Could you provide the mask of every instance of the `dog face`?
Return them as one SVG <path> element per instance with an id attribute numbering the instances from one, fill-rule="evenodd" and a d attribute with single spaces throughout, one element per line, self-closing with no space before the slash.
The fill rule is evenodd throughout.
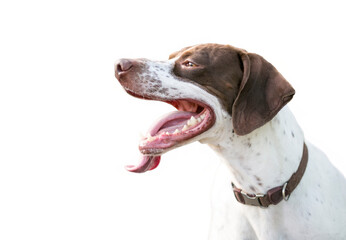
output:
<path id="1" fill-rule="evenodd" d="M 242 50 L 229 46 L 213 44 L 205 44 L 187 48 L 170 55 L 170 59 L 175 59 L 175 63 L 173 73 L 177 76 L 183 79 L 188 80 L 197 84 L 210 93 L 217 97 L 226 111 L 232 116 L 232 107 L 238 93 L 240 84 L 243 77 L 243 63 L 241 58 Z"/>
<path id="2" fill-rule="evenodd" d="M 212 44 L 204 44 L 185 48 L 170 55 L 169 61 L 153 61 L 145 59 L 120 59 L 115 66 L 115 76 L 129 94 L 143 99 L 163 101 L 172 105 L 178 110 L 163 117 L 150 128 L 147 135 L 140 143 L 140 150 L 144 158 L 138 166 L 129 166 L 128 170 L 136 172 L 142 172 L 153 169 L 157 166 L 163 153 L 179 146 L 195 141 L 213 139 L 221 130 L 224 125 L 225 113 L 231 120 L 226 124 L 233 124 L 234 131 L 239 135 L 245 135 L 260 127 L 272 119 L 275 115 L 293 96 L 294 90 L 290 85 L 272 65 L 258 55 L 248 53 L 243 50 L 226 45 Z"/>

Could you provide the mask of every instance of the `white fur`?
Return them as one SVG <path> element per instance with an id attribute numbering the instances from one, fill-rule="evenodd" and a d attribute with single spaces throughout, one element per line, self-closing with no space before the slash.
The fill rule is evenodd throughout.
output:
<path id="1" fill-rule="evenodd" d="M 265 193 L 271 188 L 284 184 L 297 169 L 302 155 L 304 136 L 291 112 L 285 106 L 274 119 L 260 128 L 245 136 L 234 135 L 229 127 L 227 133 L 216 143 L 209 144 L 221 157 L 228 170 L 221 169 L 215 180 L 213 195 L 213 217 L 209 239 L 213 240 L 240 239 L 261 239 L 265 240 L 278 239 L 345 239 L 346 235 L 345 223 L 346 219 L 346 183 L 344 177 L 330 163 L 324 154 L 308 142 L 309 162 L 305 173 L 297 188 L 292 193 L 288 201 L 283 201 L 276 205 L 272 205 L 265 209 L 257 207 L 242 205 L 236 201 L 230 186 L 231 181 L 248 193 Z M 224 126 L 230 126 L 230 117 L 224 121 Z"/>
<path id="2" fill-rule="evenodd" d="M 309 158 L 308 165 L 305 173 L 297 188 L 292 193 L 288 201 L 283 201 L 276 205 L 272 205 L 265 209 L 257 207 L 242 205 L 235 200 L 231 186 L 231 180 L 240 188 L 249 193 L 265 193 L 271 188 L 283 185 L 297 169 L 302 156 L 304 136 L 294 117 L 288 108 L 284 107 L 275 118 L 260 128 L 245 136 L 238 136 L 233 133 L 231 117 L 222 107 L 218 99 L 201 88 L 196 84 L 181 79 L 172 74 L 173 65 L 175 60 L 156 62 L 142 59 L 142 63 L 146 70 L 138 75 L 138 88 L 141 92 L 163 98 L 192 98 L 206 103 L 213 108 L 216 118 L 216 123 L 211 129 L 189 141 L 200 141 L 209 145 L 221 158 L 223 163 L 215 179 L 212 201 L 213 211 L 209 239 L 214 240 L 245 239 L 275 240 L 282 239 L 346 239 L 346 180 L 331 164 L 323 153 L 308 142 Z M 155 84 L 160 85 L 159 90 L 154 93 L 146 92 Z M 154 79 L 155 82 L 147 83 L 144 79 Z"/>

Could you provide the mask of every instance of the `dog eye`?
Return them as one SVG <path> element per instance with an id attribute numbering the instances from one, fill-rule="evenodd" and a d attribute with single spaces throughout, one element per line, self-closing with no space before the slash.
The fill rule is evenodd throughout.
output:
<path id="1" fill-rule="evenodd" d="M 182 65 L 184 65 L 186 67 L 197 67 L 198 65 L 190 61 L 187 60 L 183 62 Z"/>

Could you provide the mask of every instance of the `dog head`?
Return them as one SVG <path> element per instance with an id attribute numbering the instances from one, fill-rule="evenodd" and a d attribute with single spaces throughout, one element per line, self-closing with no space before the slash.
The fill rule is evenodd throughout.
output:
<path id="1" fill-rule="evenodd" d="M 153 127 L 149 129 L 148 134 L 142 141 L 140 145 L 140 150 L 144 156 L 140 166 L 129 167 L 129 171 L 143 172 L 155 168 L 158 164 L 163 153 L 176 147 L 192 142 L 215 137 L 215 128 L 222 131 L 220 124 L 225 111 L 232 121 L 234 132 L 239 135 L 246 135 L 270 121 L 284 105 L 291 100 L 295 92 L 291 86 L 275 68 L 261 56 L 228 45 L 210 44 L 203 44 L 185 48 L 170 55 L 169 61 L 152 61 L 145 59 L 120 59 L 115 66 L 115 75 L 126 91 L 133 96 L 149 100 L 156 100 L 166 102 L 174 106 L 178 110 L 161 118 Z"/>

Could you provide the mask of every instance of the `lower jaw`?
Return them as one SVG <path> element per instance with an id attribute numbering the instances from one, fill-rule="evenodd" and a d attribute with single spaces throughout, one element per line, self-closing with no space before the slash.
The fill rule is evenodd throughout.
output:
<path id="1" fill-rule="evenodd" d="M 140 150 L 141 154 L 151 156 L 159 156 L 167 152 L 172 149 L 174 148 L 158 149 L 151 148 L 145 149 L 141 149 L 140 147 Z"/>
<path id="2" fill-rule="evenodd" d="M 139 150 L 143 155 L 147 155 L 156 156 L 161 155 L 173 149 L 190 143 L 196 141 L 202 140 L 205 133 L 207 131 L 214 125 L 215 121 L 214 115 L 210 112 L 208 112 L 207 116 L 204 121 L 198 124 L 194 128 L 188 129 L 177 134 L 173 133 L 162 133 L 159 135 L 143 139 L 139 146 Z"/>
<path id="3" fill-rule="evenodd" d="M 202 132 L 202 133 L 190 136 L 189 138 L 185 138 L 171 141 L 168 141 L 160 140 L 160 142 L 156 144 L 157 143 L 152 144 L 140 145 L 139 148 L 140 152 L 144 155 L 157 156 L 161 155 L 165 153 L 181 146 L 186 145 L 192 142 L 197 141 L 199 140 L 199 136 L 204 135 L 202 134 L 206 131 Z"/>
<path id="4" fill-rule="evenodd" d="M 185 145 L 189 142 L 187 141 L 181 141 L 183 142 L 167 144 L 166 146 L 156 147 L 141 147 L 140 145 L 139 149 L 141 153 L 141 154 L 146 155 L 154 156 L 158 156 L 163 154 L 178 147 Z"/>
<path id="5" fill-rule="evenodd" d="M 151 156 L 160 156 L 174 149 L 187 145 L 196 141 L 202 141 L 205 139 L 204 134 L 206 131 L 210 129 L 209 127 L 208 129 L 201 133 L 186 139 L 180 140 L 182 141 L 177 141 L 169 143 L 166 143 L 164 146 L 162 145 L 159 147 L 139 146 L 139 151 L 140 149 L 141 154 Z"/>

